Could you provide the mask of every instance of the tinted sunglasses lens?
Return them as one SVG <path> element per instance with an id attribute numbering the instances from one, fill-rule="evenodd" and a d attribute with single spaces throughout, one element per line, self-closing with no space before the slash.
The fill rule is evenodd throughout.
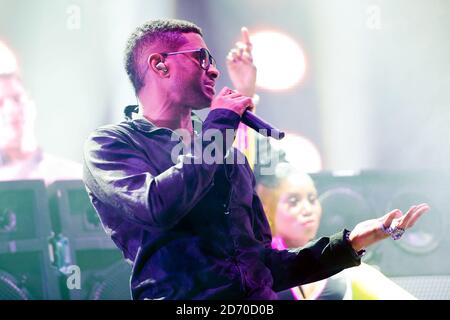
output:
<path id="1" fill-rule="evenodd" d="M 209 54 L 209 61 L 211 65 L 216 66 L 216 62 L 212 55 Z"/>
<path id="2" fill-rule="evenodd" d="M 199 53 L 199 57 L 202 68 L 206 70 L 209 68 L 210 60 L 210 56 L 207 50 L 202 48 Z"/>

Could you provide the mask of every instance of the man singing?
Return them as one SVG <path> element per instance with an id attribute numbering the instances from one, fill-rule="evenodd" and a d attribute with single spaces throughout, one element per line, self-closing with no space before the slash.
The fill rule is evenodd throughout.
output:
<path id="1" fill-rule="evenodd" d="M 425 204 L 414 206 L 404 215 L 396 209 L 381 218 L 360 223 L 351 231 L 345 230 L 292 251 L 279 251 L 271 249 L 271 232 L 260 201 L 256 194 L 254 176 L 248 162 L 236 163 L 235 159 L 242 155 L 232 145 L 234 136 L 226 133 L 238 128 L 242 114 L 253 107 L 251 98 L 225 87 L 216 95 L 215 82 L 219 75 L 215 62 L 203 39 L 201 30 L 191 22 L 176 20 L 154 20 L 141 25 L 129 38 L 125 56 L 126 70 L 139 100 L 139 116 L 130 116 L 122 123 L 102 127 L 94 131 L 85 144 L 84 180 L 91 199 L 108 233 L 127 259 L 132 262 L 131 290 L 134 299 L 277 299 L 276 292 L 328 277 L 346 268 L 359 265 L 363 249 L 391 234 L 397 238 L 419 218 L 429 207 Z M 203 124 L 191 111 L 210 107 L 208 115 Z M 203 158 L 206 150 L 214 150 L 214 162 Z M 174 157 L 174 150 L 181 144 L 187 147 Z M 215 139 L 205 138 L 206 132 L 216 132 Z"/>

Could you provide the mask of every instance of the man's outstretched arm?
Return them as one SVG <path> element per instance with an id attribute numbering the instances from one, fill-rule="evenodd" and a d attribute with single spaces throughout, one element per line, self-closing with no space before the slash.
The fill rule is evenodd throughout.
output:
<path id="1" fill-rule="evenodd" d="M 253 207 L 256 217 L 254 227 L 255 237 L 263 243 L 264 249 L 262 253 L 262 257 L 267 267 L 271 270 L 273 278 L 273 291 L 278 292 L 302 284 L 317 281 L 331 276 L 347 268 L 360 265 L 361 261 L 358 252 L 377 242 L 389 237 L 385 230 L 398 228 L 405 230 L 413 226 L 420 216 L 429 210 L 429 205 L 421 204 L 410 208 L 404 216 L 400 210 L 393 210 L 381 218 L 368 220 L 361 222 L 350 232 L 345 230 L 329 237 L 323 237 L 309 243 L 304 247 L 290 250 L 280 250 L 272 249 L 271 245 L 272 239 L 270 229 L 259 197 L 254 193 Z"/>

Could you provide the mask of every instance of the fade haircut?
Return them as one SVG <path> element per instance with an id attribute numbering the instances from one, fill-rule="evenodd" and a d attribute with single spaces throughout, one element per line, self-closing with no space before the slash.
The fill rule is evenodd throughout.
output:
<path id="1" fill-rule="evenodd" d="M 184 38 L 183 33 L 196 33 L 203 37 L 201 29 L 193 23 L 184 20 L 168 19 L 158 19 L 149 21 L 140 26 L 132 33 L 127 42 L 125 53 L 125 68 L 129 78 L 137 95 L 144 85 L 145 71 L 146 70 L 147 58 L 150 53 L 148 49 L 153 46 L 158 45 L 162 47 L 164 51 L 175 51 L 188 41 Z"/>

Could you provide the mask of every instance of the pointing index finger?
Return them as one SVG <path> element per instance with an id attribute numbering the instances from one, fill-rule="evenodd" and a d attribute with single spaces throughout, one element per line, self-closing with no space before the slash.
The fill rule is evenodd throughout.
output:
<path id="1" fill-rule="evenodd" d="M 245 26 L 241 28 L 242 39 L 244 43 L 248 46 L 251 46 L 250 38 L 249 36 L 249 32 L 248 30 Z"/>

